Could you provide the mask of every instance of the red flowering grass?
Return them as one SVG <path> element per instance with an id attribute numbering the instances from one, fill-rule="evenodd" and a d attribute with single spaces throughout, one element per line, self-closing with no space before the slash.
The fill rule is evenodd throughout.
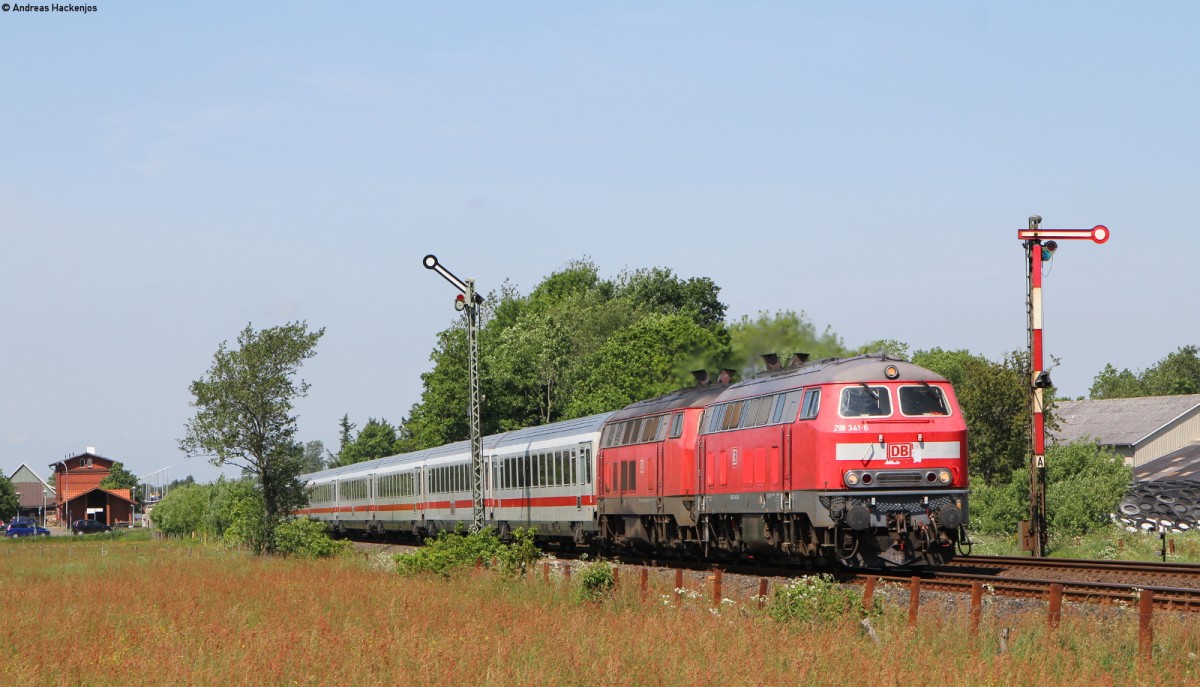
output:
<path id="1" fill-rule="evenodd" d="M 678 607 L 661 602 L 670 585 L 657 585 L 643 605 L 633 574 L 626 574 L 615 597 L 599 603 L 573 604 L 561 580 L 543 584 L 540 572 L 523 583 L 476 571 L 452 580 L 399 576 L 355 558 L 305 562 L 264 558 L 187 543 L 90 541 L 53 546 L 0 543 L 0 592 L 5 600 L 0 649 L 0 685 L 690 685 L 1112 685 L 1195 684 L 1199 677 L 1193 615 L 1160 613 L 1155 620 L 1156 655 L 1152 668 L 1137 662 L 1137 613 L 1111 614 L 1100 620 L 1083 620 L 1070 606 L 1058 632 L 1047 631 L 1042 615 L 987 617 L 977 637 L 968 636 L 966 612 L 955 609 L 939 616 L 930 605 L 916 630 L 906 627 L 906 609 L 893 608 L 873 621 L 883 646 L 875 646 L 852 618 L 818 625 L 782 625 L 768 619 L 746 598 L 712 613 L 708 591 Z M 1007 654 L 997 655 L 1001 627 L 1011 627 Z"/>

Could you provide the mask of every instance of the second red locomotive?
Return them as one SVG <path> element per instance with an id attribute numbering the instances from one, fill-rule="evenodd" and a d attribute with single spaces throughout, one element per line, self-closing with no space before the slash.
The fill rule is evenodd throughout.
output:
<path id="1" fill-rule="evenodd" d="M 837 560 L 854 566 L 892 566 L 939 563 L 949 559 L 964 536 L 967 517 L 967 430 L 950 384 L 944 378 L 913 364 L 879 355 L 807 363 L 800 355 L 782 368 L 768 355 L 768 374 L 726 386 L 700 386 L 629 406 L 610 417 L 603 430 L 597 468 L 599 541 L 621 546 L 694 552 L 716 557 L 749 554 L 769 557 Z"/>

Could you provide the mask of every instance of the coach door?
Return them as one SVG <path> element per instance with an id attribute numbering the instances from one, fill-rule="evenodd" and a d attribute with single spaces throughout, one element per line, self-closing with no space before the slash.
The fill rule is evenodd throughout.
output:
<path id="1" fill-rule="evenodd" d="M 580 443 L 579 445 L 571 450 L 569 482 L 571 483 L 577 511 L 581 511 L 585 501 L 591 492 L 591 467 L 590 463 L 591 443 Z"/>
<path id="2" fill-rule="evenodd" d="M 418 466 L 416 473 L 416 508 L 419 512 L 419 519 L 422 524 L 425 520 L 425 513 L 427 494 L 426 483 L 426 471 L 424 466 Z"/>

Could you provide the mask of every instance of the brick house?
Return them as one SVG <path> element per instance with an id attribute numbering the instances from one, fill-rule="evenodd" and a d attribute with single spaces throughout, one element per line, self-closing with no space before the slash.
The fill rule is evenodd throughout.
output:
<path id="1" fill-rule="evenodd" d="M 22 464 L 9 477 L 18 496 L 19 504 L 18 516 L 35 518 L 39 523 L 43 522 L 43 516 L 48 512 L 53 516 L 56 501 L 55 490 L 44 481 L 26 464 Z"/>
<path id="2" fill-rule="evenodd" d="M 93 447 L 89 447 L 88 451 L 51 464 L 55 472 L 56 488 L 56 513 L 60 521 L 65 525 L 80 519 L 95 519 L 110 525 L 121 523 L 132 523 L 135 503 L 129 489 L 105 489 L 100 487 L 100 482 L 109 475 L 114 461 L 97 455 Z"/>

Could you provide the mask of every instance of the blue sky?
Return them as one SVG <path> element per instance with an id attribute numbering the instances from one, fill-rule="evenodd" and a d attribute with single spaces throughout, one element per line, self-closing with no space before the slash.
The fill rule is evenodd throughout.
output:
<path id="1" fill-rule="evenodd" d="M 417 399 L 435 334 L 455 317 L 450 287 L 419 263 L 427 252 L 486 291 L 509 279 L 524 291 L 572 259 L 590 256 L 608 277 L 628 268 L 666 266 L 682 276 L 711 276 L 734 317 L 765 310 L 800 309 L 853 345 L 877 338 L 903 339 L 913 348 L 966 348 L 993 358 L 1026 345 L 1023 252 L 1015 234 L 1035 212 L 1052 228 L 1111 227 L 1111 242 L 1064 244 L 1046 277 L 1046 350 L 1063 361 L 1053 376 L 1063 394 L 1082 396 L 1105 363 L 1144 369 L 1182 345 L 1200 343 L 1194 307 L 1197 233 L 1197 6 L 1185 3 L 693 3 L 142 3 L 96 0 L 91 14 L 0 12 L 0 315 L 0 470 L 26 462 L 39 469 L 90 444 L 141 474 L 172 465 L 171 475 L 212 479 L 218 472 L 175 448 L 191 412 L 188 384 L 205 372 L 215 349 L 249 322 L 260 328 L 299 319 L 328 331 L 303 373 L 313 390 L 298 406 L 301 438 L 336 446 L 339 417 L 400 419 Z"/>

